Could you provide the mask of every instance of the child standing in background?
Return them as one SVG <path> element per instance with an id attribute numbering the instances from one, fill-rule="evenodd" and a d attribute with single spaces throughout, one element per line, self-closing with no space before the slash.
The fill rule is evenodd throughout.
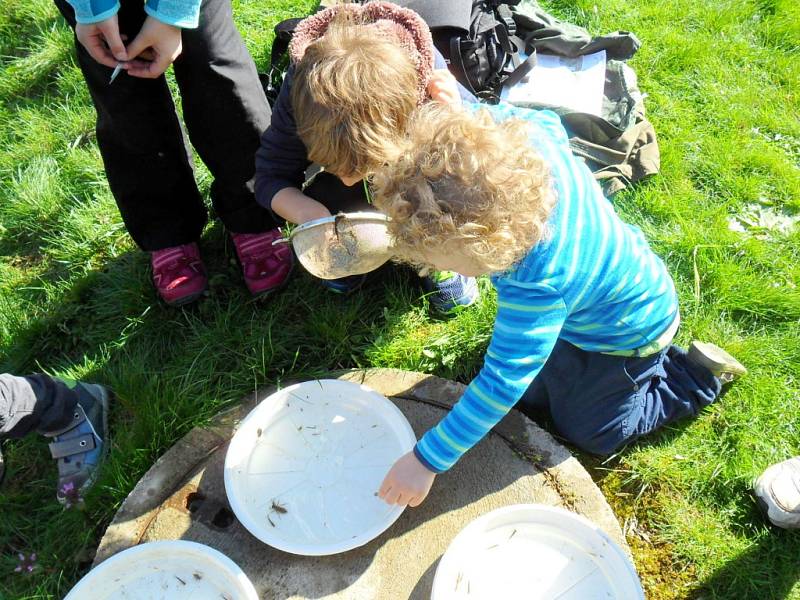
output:
<path id="1" fill-rule="evenodd" d="M 676 290 L 664 264 L 650 249 L 640 230 L 621 221 L 587 168 L 570 151 L 567 135 L 555 113 L 501 105 L 477 111 L 424 107 L 412 119 L 405 152 L 373 178 L 376 202 L 391 218 L 390 227 L 399 257 L 411 263 L 473 275 L 490 274 L 498 295 L 498 313 L 482 370 L 447 416 L 421 438 L 412 452 L 399 459 L 388 473 L 378 493 L 387 503 L 417 506 L 427 495 L 435 475 L 450 468 L 474 445 L 518 402 L 548 409 L 559 434 L 586 452 L 606 454 L 681 417 L 695 415 L 719 396 L 722 385 L 747 371 L 733 357 L 712 344 L 694 342 L 688 352 L 671 343 L 680 322 Z"/>
<path id="2" fill-rule="evenodd" d="M 253 192 L 254 156 L 260 136 L 269 123 L 270 112 L 254 64 L 233 22 L 230 0 L 82 0 L 54 0 L 58 8 L 75 32 L 78 61 L 97 112 L 97 140 L 111 190 L 129 234 L 144 251 L 150 252 L 154 283 L 161 298 L 170 305 L 182 305 L 197 299 L 207 288 L 208 280 L 197 243 L 207 220 L 206 207 L 195 183 L 191 155 L 163 72 L 173 63 L 175 77 L 181 93 L 183 114 L 191 142 L 215 178 L 210 190 L 213 207 L 233 239 L 248 289 L 256 296 L 276 289 L 287 281 L 293 262 L 290 249 L 271 243 L 281 236 L 271 213 L 257 204 Z M 109 79 L 118 63 L 126 70 L 110 84 Z"/>

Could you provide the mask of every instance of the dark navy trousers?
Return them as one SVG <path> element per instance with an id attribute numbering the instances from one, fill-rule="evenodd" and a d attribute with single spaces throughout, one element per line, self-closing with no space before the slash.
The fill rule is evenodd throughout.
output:
<path id="1" fill-rule="evenodd" d="M 666 424 L 687 416 L 693 416 L 716 399 L 721 391 L 721 381 L 706 368 L 688 360 L 686 351 L 674 345 L 648 357 L 623 357 L 586 351 L 560 339 L 542 370 L 525 393 L 518 406 L 524 412 L 530 409 L 548 409 L 559 435 L 586 452 L 602 455 L 610 454 L 627 443 Z"/>

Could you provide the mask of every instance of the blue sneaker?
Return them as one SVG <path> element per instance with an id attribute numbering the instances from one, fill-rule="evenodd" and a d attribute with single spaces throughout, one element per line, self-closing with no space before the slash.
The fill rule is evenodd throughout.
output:
<path id="1" fill-rule="evenodd" d="M 78 395 L 78 402 L 75 408 L 72 421 L 62 429 L 44 434 L 54 440 L 48 445 L 53 458 L 57 460 L 58 470 L 58 483 L 57 498 L 59 502 L 67 507 L 82 504 L 84 494 L 94 482 L 106 451 L 107 420 L 110 392 L 101 385 L 61 380 Z"/>
<path id="2" fill-rule="evenodd" d="M 475 303 L 479 297 L 479 292 L 476 279 L 472 277 L 467 277 L 451 271 L 436 271 L 422 278 L 422 286 L 428 297 L 431 304 L 436 312 L 443 315 L 450 315 L 462 309 Z"/>
<path id="3" fill-rule="evenodd" d="M 360 275 L 354 275 L 342 278 L 329 280 L 321 279 L 320 280 L 323 286 L 331 292 L 344 295 L 348 294 L 362 287 L 367 278 L 367 274 L 362 274 Z"/>

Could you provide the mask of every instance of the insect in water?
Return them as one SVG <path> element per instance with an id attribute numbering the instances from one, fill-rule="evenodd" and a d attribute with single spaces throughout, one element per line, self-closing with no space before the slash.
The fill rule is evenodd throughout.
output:
<path id="1" fill-rule="evenodd" d="M 195 572 L 193 575 L 194 579 L 198 581 L 201 580 L 202 580 L 203 576 L 201 573 Z"/>
<path id="2" fill-rule="evenodd" d="M 276 526 L 274 521 L 272 520 L 271 516 L 273 513 L 279 516 L 287 513 L 288 509 L 283 505 L 273 499 L 269 510 L 267 515 L 267 519 L 271 526 L 274 527 Z"/>
<path id="3" fill-rule="evenodd" d="M 174 577 L 183 585 L 185 586 L 186 584 L 186 582 L 181 578 L 176 575 Z"/>
<path id="4" fill-rule="evenodd" d="M 257 431 L 257 437 L 261 437 L 263 430 L 260 428 L 258 428 Z"/>

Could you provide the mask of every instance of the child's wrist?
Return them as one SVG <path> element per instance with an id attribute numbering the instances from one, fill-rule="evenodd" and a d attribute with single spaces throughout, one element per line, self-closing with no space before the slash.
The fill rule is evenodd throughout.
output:
<path id="1" fill-rule="evenodd" d="M 324 205 L 302 193 L 302 191 L 296 188 L 284 188 L 275 194 L 272 201 L 272 209 L 276 214 L 293 223 L 300 224 L 312 220 L 331 216 L 330 212 Z"/>

